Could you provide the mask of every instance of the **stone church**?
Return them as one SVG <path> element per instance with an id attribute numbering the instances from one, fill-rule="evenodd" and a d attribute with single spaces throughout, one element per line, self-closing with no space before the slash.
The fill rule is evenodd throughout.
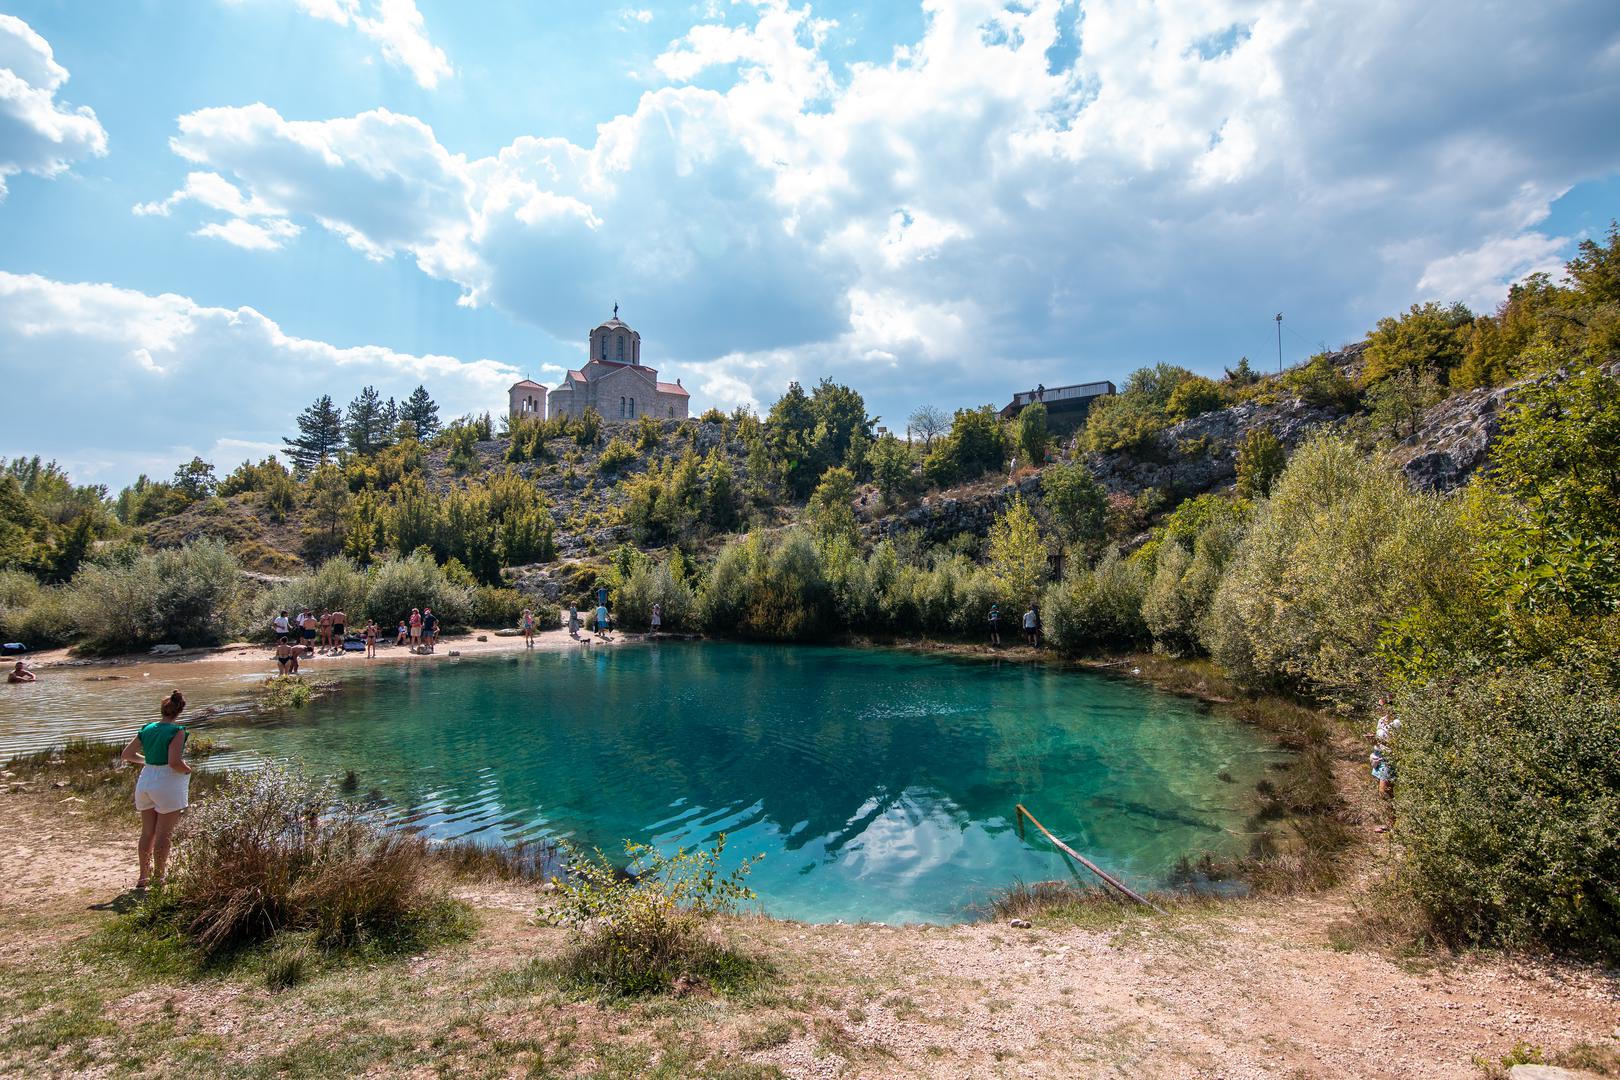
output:
<path id="1" fill-rule="evenodd" d="M 545 386 L 524 379 L 509 390 L 511 416 L 580 416 L 588 406 L 610 421 L 635 419 L 645 415 L 660 419 L 683 419 L 689 417 L 689 395 L 678 379 L 672 383 L 658 381 L 656 369 L 641 364 L 641 335 L 618 318 L 616 304 L 613 317 L 590 331 L 588 358 L 581 368 L 567 372 L 562 385 L 546 394 Z"/>

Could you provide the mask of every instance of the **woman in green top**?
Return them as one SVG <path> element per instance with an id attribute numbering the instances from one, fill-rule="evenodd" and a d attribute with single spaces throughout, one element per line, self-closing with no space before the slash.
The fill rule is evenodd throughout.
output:
<path id="1" fill-rule="evenodd" d="M 188 732 L 176 721 L 187 703 L 177 688 L 160 705 L 160 720 L 146 724 L 122 751 L 121 758 L 125 762 L 144 765 L 135 788 L 135 804 L 142 817 L 142 830 L 138 848 L 139 874 L 136 889 L 145 888 L 151 878 L 161 881 L 165 872 L 173 831 L 189 801 L 189 777 L 191 770 L 182 757 Z"/>

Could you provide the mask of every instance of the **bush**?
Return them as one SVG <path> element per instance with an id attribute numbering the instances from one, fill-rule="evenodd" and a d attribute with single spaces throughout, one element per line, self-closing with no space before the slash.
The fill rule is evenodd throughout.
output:
<path id="1" fill-rule="evenodd" d="M 651 610 L 654 603 L 661 604 L 662 628 L 666 630 L 688 629 L 694 625 L 697 601 L 692 589 L 672 572 L 670 563 L 657 564 L 644 563 L 634 568 L 617 593 L 615 613 L 623 627 L 630 629 L 646 629 L 650 627 Z"/>
<path id="2" fill-rule="evenodd" d="M 156 893 L 142 914 L 150 921 L 171 924 L 206 957 L 216 957 L 290 933 L 306 933 L 321 947 L 371 945 L 412 948 L 446 934 L 461 921 L 456 906 L 429 882 L 427 845 L 422 837 L 382 829 L 339 800 L 327 785 L 281 765 L 271 764 L 257 772 L 235 774 L 215 796 L 194 807 L 188 815 L 186 839 L 167 887 Z"/>
<path id="3" fill-rule="evenodd" d="M 255 613 L 254 625 L 249 628 L 251 635 L 260 638 L 273 637 L 270 620 L 282 610 L 295 614 L 300 610 L 341 611 L 348 616 L 352 626 L 364 626 L 363 612 L 367 610 L 368 578 L 348 557 L 334 557 L 312 572 L 275 585 L 260 594 L 252 605 Z"/>
<path id="4" fill-rule="evenodd" d="M 1342 700 L 1366 702 L 1388 674 L 1376 652 L 1384 629 L 1416 606 L 1446 607 L 1449 598 L 1470 591 L 1468 540 L 1455 503 L 1441 496 L 1411 492 L 1401 472 L 1385 460 L 1363 458 L 1348 441 L 1322 434 L 1299 448 L 1268 499 L 1256 508 L 1253 520 L 1216 593 L 1202 639 L 1213 658 L 1241 681 L 1295 685 Z"/>
<path id="5" fill-rule="evenodd" d="M 607 444 L 598 459 L 598 470 L 605 476 L 613 476 L 626 466 L 637 461 L 637 452 L 629 443 L 616 435 Z"/>
<path id="6" fill-rule="evenodd" d="M 470 624 L 477 627 L 516 627 L 524 608 L 530 606 L 523 594 L 518 589 L 492 586 L 477 586 L 472 590 Z"/>
<path id="7" fill-rule="evenodd" d="M 1090 408 L 1081 437 L 1084 449 L 1098 453 L 1126 453 L 1140 457 L 1150 457 L 1156 454 L 1156 437 L 1169 423 L 1162 409 L 1141 398 L 1121 395 L 1097 399 Z"/>
<path id="8" fill-rule="evenodd" d="M 1392 749 L 1399 769 L 1396 824 L 1406 857 L 1396 881 L 1417 899 L 1442 937 L 1459 943 L 1567 949 L 1615 962 L 1620 954 L 1620 696 L 1584 674 L 1547 666 L 1504 672 L 1411 691 L 1396 702 L 1403 723 Z"/>
<path id="9" fill-rule="evenodd" d="M 1193 537 L 1191 550 L 1179 540 L 1167 540 L 1158 552 L 1156 568 L 1142 605 L 1145 624 L 1155 642 L 1171 654 L 1182 655 L 1198 652 L 1206 621 L 1226 565 L 1242 541 L 1244 522 L 1242 509 L 1225 500 L 1215 504 Z"/>
<path id="10" fill-rule="evenodd" d="M 1042 598 L 1044 630 L 1051 644 L 1067 654 L 1074 655 L 1099 647 L 1134 647 L 1144 642 L 1148 635 L 1142 612 L 1147 583 L 1145 573 L 1138 562 L 1121 558 L 1117 552 L 1110 552 L 1094 570 L 1076 570 L 1062 581 L 1048 588 Z"/>
<path id="11" fill-rule="evenodd" d="M 188 645 L 216 644 L 224 640 L 242 621 L 244 597 L 237 560 L 219 540 L 205 539 L 181 547 L 138 556 L 129 565 L 84 565 L 68 587 L 66 608 L 73 625 L 87 647 L 100 652 L 137 649 L 160 643 Z"/>
<path id="12" fill-rule="evenodd" d="M 0 640 L 21 642 L 33 649 L 64 644 L 72 639 L 74 626 L 67 604 L 67 591 L 61 587 L 43 586 L 30 574 L 20 571 L 0 570 Z"/>
<path id="13" fill-rule="evenodd" d="M 699 619 L 706 630 L 719 634 L 771 640 L 809 640 L 827 636 L 836 622 L 836 602 L 813 540 L 802 530 L 792 530 L 773 543 L 757 533 L 722 550 L 699 605 Z"/>
<path id="14" fill-rule="evenodd" d="M 573 931 L 574 943 L 559 965 L 568 981 L 619 997 L 667 991 L 681 977 L 730 989 L 762 966 L 726 948 L 707 933 L 703 919 L 736 911 L 741 903 L 756 899 L 744 882 L 757 856 L 722 876 L 719 866 L 726 839 L 722 833 L 711 849 L 678 850 L 667 856 L 646 845 L 627 843 L 624 850 L 634 872 L 626 873 L 598 853 L 593 857 L 570 851 L 567 876 L 559 882 L 559 907 L 541 912 L 542 918 Z"/>
<path id="15" fill-rule="evenodd" d="M 366 615 L 384 626 L 392 626 L 413 608 L 431 607 L 443 626 L 465 625 L 472 620 L 473 600 L 472 590 L 463 585 L 452 584 L 430 556 L 418 553 L 407 558 L 393 558 L 372 567 L 368 575 L 369 584 L 366 599 Z"/>

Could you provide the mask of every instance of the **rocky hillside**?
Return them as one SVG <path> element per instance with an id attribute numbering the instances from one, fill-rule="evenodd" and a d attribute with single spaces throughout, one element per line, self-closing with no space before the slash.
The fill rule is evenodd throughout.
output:
<path id="1" fill-rule="evenodd" d="M 1267 427 L 1290 451 L 1318 428 L 1351 425 L 1364 412 L 1315 407 L 1292 394 L 1277 394 L 1272 402 L 1249 401 L 1194 417 L 1161 431 L 1145 451 L 1085 455 L 1087 467 L 1110 492 L 1136 496 L 1150 489 L 1162 493 L 1170 505 L 1189 497 L 1229 487 L 1235 481 L 1238 449 L 1249 430 Z M 1415 487 L 1440 493 L 1462 487 L 1485 462 L 1499 427 L 1500 413 L 1514 385 L 1466 392 L 1445 399 L 1425 412 L 1410 435 L 1390 451 Z M 989 479 L 928 495 L 898 512 L 884 512 L 872 498 L 860 508 L 863 532 L 870 539 L 912 529 L 932 543 L 964 533 L 984 536 L 997 513 L 1015 496 L 1038 502 L 1041 489 L 1041 471 L 1025 470 L 1011 483 Z M 1362 344 L 1329 354 L 1329 362 L 1353 381 L 1360 373 Z"/>

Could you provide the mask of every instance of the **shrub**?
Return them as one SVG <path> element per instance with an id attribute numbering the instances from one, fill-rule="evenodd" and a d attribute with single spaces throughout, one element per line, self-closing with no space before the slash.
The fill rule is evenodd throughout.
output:
<path id="1" fill-rule="evenodd" d="M 569 853 L 567 876 L 559 882 L 559 904 L 556 910 L 542 910 L 542 918 L 573 931 L 574 943 L 559 965 L 570 982 L 619 997 L 667 991 L 681 976 L 729 989 L 761 966 L 724 947 L 704 927 L 704 918 L 735 912 L 742 903 L 756 898 L 744 882 L 758 856 L 723 875 L 719 869 L 726 838 L 722 833 L 710 849 L 678 850 L 668 856 L 646 845 L 627 843 L 624 850 L 634 872 L 626 873 L 599 854 Z"/>
<path id="2" fill-rule="evenodd" d="M 825 636 L 833 627 L 837 613 L 835 599 L 812 538 L 801 530 L 792 530 L 772 544 L 759 533 L 725 547 L 717 559 L 699 605 L 699 618 L 705 629 L 718 634 L 776 640 L 805 640 Z"/>
<path id="3" fill-rule="evenodd" d="M 367 944 L 414 947 L 450 932 L 460 921 L 455 905 L 429 883 L 427 846 L 421 837 L 382 829 L 339 800 L 327 785 L 281 765 L 271 764 L 256 772 L 235 774 L 217 794 L 189 812 L 186 837 L 170 882 L 146 906 L 144 918 L 172 925 L 206 957 L 215 957 L 289 933 L 305 932 L 321 947 L 349 947 Z"/>
<path id="4" fill-rule="evenodd" d="M 1428 686 L 1403 695 L 1396 704 L 1403 724 L 1392 747 L 1399 770 L 1396 823 L 1406 857 L 1396 880 L 1419 901 L 1440 935 L 1456 942 L 1520 947 L 1545 946 L 1592 954 L 1613 963 L 1620 955 L 1620 696 L 1584 674 L 1547 665 Z"/>
<path id="5" fill-rule="evenodd" d="M 272 635 L 270 620 L 283 609 L 293 614 L 302 609 L 321 611 L 341 611 L 350 617 L 351 624 L 364 625 L 363 612 L 367 611 L 368 579 L 349 558 L 340 556 L 328 560 L 312 572 L 275 585 L 260 594 L 252 606 L 256 617 L 250 630 L 255 637 L 266 638 Z"/>
<path id="6" fill-rule="evenodd" d="M 941 487 L 976 478 L 989 471 L 1002 467 L 1006 460 L 1007 447 L 1002 427 L 993 409 L 986 406 L 981 408 L 957 410 L 949 434 L 938 440 L 924 462 L 924 475 L 928 484 Z"/>
<path id="7" fill-rule="evenodd" d="M 224 640 L 241 620 L 242 587 L 237 561 L 220 540 L 206 539 L 178 548 L 140 555 L 127 566 L 85 564 L 68 587 L 67 612 L 87 648 L 100 651 L 135 649 L 161 643 L 189 645 L 214 644 Z"/>
<path id="8" fill-rule="evenodd" d="M 1043 463 L 1050 438 L 1048 427 L 1048 412 L 1044 403 L 1037 402 L 1027 406 L 1019 414 L 1014 426 L 1014 439 L 1018 451 L 1026 464 L 1038 466 Z"/>
<path id="9" fill-rule="evenodd" d="M 72 639 L 74 627 L 67 605 L 67 591 L 61 587 L 43 586 L 30 574 L 21 571 L 3 570 L 0 574 L 0 640 L 22 642 L 31 649 L 64 644 Z"/>
<path id="10" fill-rule="evenodd" d="M 391 626 L 414 607 L 431 607 L 444 626 L 465 625 L 471 620 L 473 600 L 472 589 L 451 583 L 430 556 L 419 553 L 406 558 L 393 558 L 372 567 L 368 575 L 369 584 L 366 599 L 366 615 L 382 625 Z"/>
<path id="11" fill-rule="evenodd" d="M 1166 406 L 1169 415 L 1175 420 L 1186 420 L 1222 408 L 1225 403 L 1219 384 L 1205 377 L 1194 375 L 1182 380 L 1171 393 Z"/>
<path id="12" fill-rule="evenodd" d="M 1050 644 L 1071 656 L 1098 647 L 1133 647 L 1145 641 L 1148 635 L 1142 612 L 1147 583 L 1144 571 L 1138 561 L 1121 559 L 1117 552 L 1110 552 L 1094 570 L 1076 570 L 1062 581 L 1048 588 L 1043 596 L 1043 624 Z"/>
<path id="13" fill-rule="evenodd" d="M 1238 449 L 1236 461 L 1236 490 L 1241 497 L 1253 499 L 1268 495 L 1275 480 L 1286 469 L 1287 455 L 1285 447 L 1267 427 L 1255 427 L 1246 433 Z"/>
<path id="14" fill-rule="evenodd" d="M 1163 410 L 1141 398 L 1121 395 L 1098 399 L 1090 408 L 1081 437 L 1083 448 L 1098 453 L 1126 453 L 1141 457 L 1150 457 L 1156 453 L 1156 437 L 1168 424 Z"/>
<path id="15" fill-rule="evenodd" d="M 1204 630 L 1204 644 L 1214 659 L 1241 681 L 1289 683 L 1344 700 L 1365 700 L 1381 685 L 1386 672 L 1375 651 L 1383 629 L 1415 605 L 1443 605 L 1446 598 L 1469 590 L 1467 539 L 1455 504 L 1444 497 L 1411 492 L 1399 470 L 1381 458 L 1363 458 L 1349 442 L 1332 435 L 1319 435 L 1299 448 L 1267 501 L 1257 507 L 1252 522 L 1217 591 Z"/>
<path id="16" fill-rule="evenodd" d="M 1329 360 L 1327 354 L 1318 354 L 1308 362 L 1288 372 L 1284 379 L 1285 387 L 1311 406 L 1336 412 L 1349 412 L 1357 407 L 1359 400 L 1354 384 Z"/>
<path id="17" fill-rule="evenodd" d="M 469 619 L 472 625 L 479 627 L 515 627 L 520 619 L 522 610 L 529 605 L 522 593 L 514 588 L 487 586 L 477 586 L 472 591 L 471 606 Z"/>
<path id="18" fill-rule="evenodd" d="M 1173 654 L 1182 655 L 1197 652 L 1204 633 L 1204 626 L 1228 561 L 1241 543 L 1244 528 L 1242 511 L 1228 503 L 1225 512 L 1210 516 L 1194 536 L 1191 551 L 1179 541 L 1171 540 L 1159 549 L 1156 569 L 1143 601 L 1143 619 L 1155 642 Z"/>
<path id="19" fill-rule="evenodd" d="M 645 629 L 650 627 L 651 610 L 654 603 L 661 604 L 662 627 L 667 630 L 686 629 L 694 625 L 697 601 L 692 589 L 673 573 L 669 562 L 659 564 L 642 563 L 633 569 L 617 593 L 615 614 L 625 628 Z"/>
<path id="20" fill-rule="evenodd" d="M 607 444 L 598 459 L 598 469 L 605 477 L 617 474 L 621 469 L 637 460 L 637 452 L 630 444 L 616 435 Z"/>

